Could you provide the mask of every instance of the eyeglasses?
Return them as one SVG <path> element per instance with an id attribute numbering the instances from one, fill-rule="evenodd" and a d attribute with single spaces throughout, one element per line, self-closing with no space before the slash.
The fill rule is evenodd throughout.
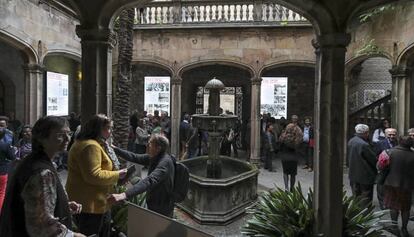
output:
<path id="1" fill-rule="evenodd" d="M 57 138 L 61 139 L 69 137 L 69 138 L 72 137 L 73 133 L 74 132 L 70 131 L 68 132 L 64 132 L 58 133 L 56 134 Z"/>

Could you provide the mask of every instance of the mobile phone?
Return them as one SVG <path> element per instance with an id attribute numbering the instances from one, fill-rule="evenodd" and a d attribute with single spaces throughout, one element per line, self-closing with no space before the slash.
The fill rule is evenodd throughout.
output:
<path id="1" fill-rule="evenodd" d="M 118 184 L 121 185 L 123 185 L 132 177 L 136 170 L 135 165 L 131 165 L 131 166 L 127 168 L 127 172 L 124 178 L 120 180 L 119 180 Z"/>

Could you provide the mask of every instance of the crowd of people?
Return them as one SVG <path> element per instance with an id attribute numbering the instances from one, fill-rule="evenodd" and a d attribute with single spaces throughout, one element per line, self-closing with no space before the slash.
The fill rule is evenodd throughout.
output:
<path id="1" fill-rule="evenodd" d="M 96 114 L 81 126 L 79 117 L 72 113 L 68 118 L 49 116 L 39 119 L 32 127 L 27 125 L 11 126 L 7 117 L 0 116 L 0 236 L 110 236 L 111 224 L 111 206 L 116 203 L 146 192 L 146 201 L 148 209 L 169 217 L 173 217 L 174 203 L 173 193 L 176 158 L 169 155 L 171 131 L 171 123 L 167 113 L 155 111 L 154 115 L 133 113 L 130 119 L 130 142 L 126 150 L 112 145 L 113 120 L 102 114 Z M 371 135 L 368 125 L 358 124 L 355 128 L 355 136 L 348 141 L 346 164 L 349 168 L 349 180 L 353 195 L 361 198 L 366 205 L 372 205 L 375 184 L 380 209 L 390 209 L 390 217 L 397 227 L 399 214 L 402 221 L 401 236 L 408 236 L 407 225 L 409 220 L 414 182 L 414 128 L 408 130 L 406 135 L 398 136 L 396 128 L 391 128 L 388 120 L 384 119 Z M 314 129 L 310 117 L 305 117 L 302 124 L 297 115 L 292 115 L 289 122 L 283 118 L 278 120 L 265 113 L 261 119 L 261 154 L 264 168 L 271 172 L 276 171 L 273 162 L 276 157 L 281 159 L 285 189 L 290 192 L 295 184 L 299 160 L 304 159 L 304 169 L 313 172 Z M 188 159 L 208 153 L 208 133 L 193 126 L 190 115 L 184 114 L 180 126 L 180 155 L 176 159 Z M 223 132 L 220 147 L 220 154 L 238 156 L 237 150 L 241 148 L 240 140 L 248 140 L 244 130 L 250 126 L 240 120 Z M 122 160 L 146 166 L 148 170 L 148 175 L 122 193 L 116 193 L 114 187 L 125 179 L 128 172 Z M 61 183 L 58 172 L 61 167 L 68 169 L 66 187 Z M 395 234 L 401 231 L 394 228 Z"/>
<path id="2" fill-rule="evenodd" d="M 410 211 L 412 203 L 412 193 L 414 189 L 414 174 L 412 171 L 414 167 L 414 128 L 409 129 L 406 134 L 398 136 L 396 128 L 390 128 L 390 124 L 387 119 L 383 119 L 377 129 L 375 129 L 371 139 L 369 126 L 365 124 L 357 124 L 355 127 L 355 136 L 351 138 L 348 142 L 346 165 L 349 167 L 349 179 L 353 195 L 361 198 L 366 205 L 372 205 L 373 199 L 374 187 L 376 184 L 377 196 L 380 209 L 389 209 L 391 219 L 393 223 L 390 231 L 398 236 L 409 236 L 407 227 L 410 216 Z M 398 218 L 401 214 L 401 230 L 398 229 Z"/>

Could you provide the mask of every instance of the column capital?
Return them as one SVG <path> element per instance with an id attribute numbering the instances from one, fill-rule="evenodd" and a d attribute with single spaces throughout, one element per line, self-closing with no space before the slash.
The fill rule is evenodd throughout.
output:
<path id="1" fill-rule="evenodd" d="M 327 34 L 317 35 L 316 39 L 312 39 L 312 44 L 316 50 L 320 49 L 321 48 L 343 48 L 347 47 L 350 42 L 351 38 L 350 34 L 346 33 L 331 33 Z"/>
<path id="2" fill-rule="evenodd" d="M 255 77 L 251 79 L 252 86 L 253 85 L 261 85 L 262 79 L 261 77 Z"/>
<path id="3" fill-rule="evenodd" d="M 389 70 L 393 78 L 404 78 L 408 76 L 411 71 L 411 69 L 400 65 L 393 65 L 392 69 Z"/>
<path id="4" fill-rule="evenodd" d="M 44 73 L 42 72 L 46 71 L 46 67 L 42 65 L 38 64 L 27 64 L 23 65 L 23 70 L 34 73 Z"/>
<path id="5" fill-rule="evenodd" d="M 110 29 L 84 28 L 80 25 L 76 25 L 76 33 L 81 40 L 81 43 L 101 43 L 108 44 L 111 48 L 115 47 L 117 43 L 117 39 L 116 34 L 113 30 Z"/>
<path id="6" fill-rule="evenodd" d="M 182 83 L 182 78 L 178 76 L 173 76 L 171 80 L 171 84 L 174 85 L 181 85 Z"/>

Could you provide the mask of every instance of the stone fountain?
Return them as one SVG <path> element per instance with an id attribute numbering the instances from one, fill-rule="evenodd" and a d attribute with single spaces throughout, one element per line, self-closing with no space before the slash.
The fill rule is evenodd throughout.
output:
<path id="1" fill-rule="evenodd" d="M 177 206 L 189 214 L 199 223 L 206 224 L 224 225 L 231 222 L 237 217 L 244 213 L 246 208 L 252 204 L 257 198 L 257 178 L 259 171 L 255 166 L 247 162 L 219 155 L 220 143 L 224 132 L 235 124 L 237 116 L 220 114 L 220 91 L 225 88 L 224 84 L 219 80 L 214 78 L 206 84 L 205 88 L 209 90 L 209 104 L 207 114 L 199 114 L 193 115 L 192 120 L 193 126 L 208 132 L 209 145 L 208 156 L 202 156 L 182 161 L 190 170 L 190 184 L 186 199 Z"/>

